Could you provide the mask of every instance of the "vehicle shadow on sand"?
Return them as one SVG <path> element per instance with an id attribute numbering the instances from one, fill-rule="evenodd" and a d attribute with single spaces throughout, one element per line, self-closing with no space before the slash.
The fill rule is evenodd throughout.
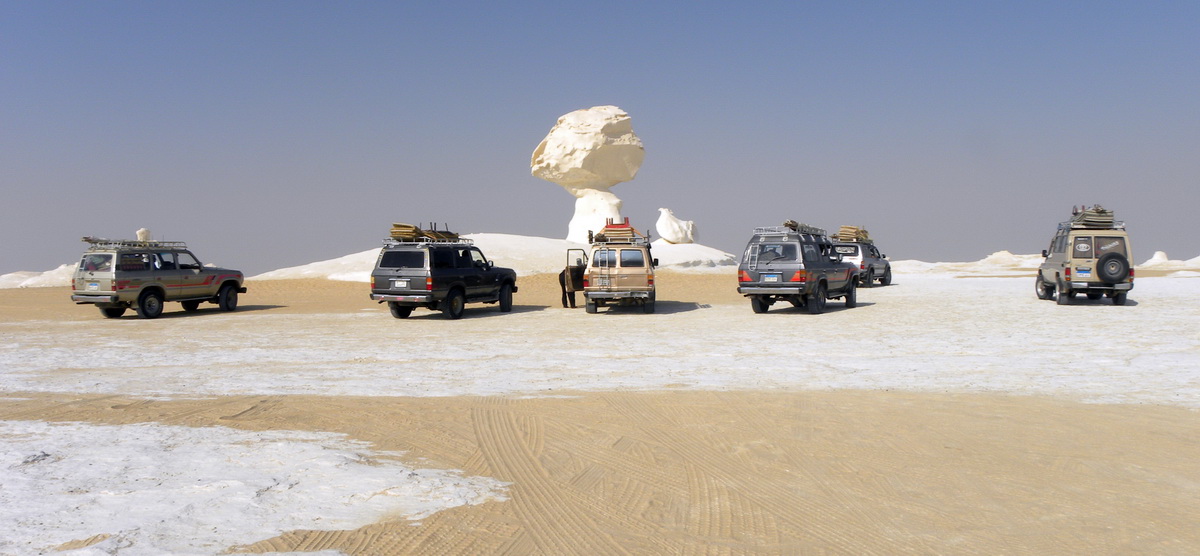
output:
<path id="1" fill-rule="evenodd" d="M 822 313 L 813 316 L 820 316 L 820 314 L 837 313 L 845 311 L 853 311 L 858 309 L 872 306 L 877 304 L 874 302 L 866 302 L 859 300 L 855 308 L 847 309 L 842 301 L 831 301 L 827 303 Z M 803 306 L 795 307 L 785 303 L 781 306 L 777 303 L 770 308 L 767 314 L 779 313 L 780 314 L 809 314 L 807 308 Z"/>
<path id="2" fill-rule="evenodd" d="M 688 312 L 703 309 L 711 308 L 711 305 L 696 302 L 676 301 L 666 301 L 660 300 L 655 302 L 654 314 L 672 314 Z M 606 306 L 598 310 L 597 314 L 645 314 L 642 305 L 632 304 L 630 305 L 622 305 Z"/>

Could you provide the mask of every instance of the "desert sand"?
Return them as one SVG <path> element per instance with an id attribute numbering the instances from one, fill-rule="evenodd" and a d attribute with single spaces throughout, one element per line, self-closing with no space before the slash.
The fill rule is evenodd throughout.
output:
<path id="1" fill-rule="evenodd" d="M 0 397 L 0 420 L 230 427 L 250 431 L 288 430 L 338 432 L 382 450 L 403 451 L 407 460 L 424 467 L 454 469 L 507 482 L 507 500 L 457 507 L 417 520 L 389 519 L 348 531 L 291 531 L 265 540 L 247 539 L 229 552 L 339 551 L 348 554 L 1131 554 L 1200 553 L 1200 413 L 1190 408 L 1147 403 L 1100 404 L 1050 396 L 782 388 L 738 390 L 673 389 L 604 391 L 556 390 L 550 395 L 454 396 L 238 395 L 171 398 L 86 392 L 16 391 L 6 387 Z M 250 282 L 237 315 L 367 314 L 379 327 L 444 325 L 428 319 L 393 320 L 367 299 L 366 284 L 304 279 Z M 0 321 L 33 331 L 67 322 L 97 334 L 116 329 L 92 308 L 72 305 L 64 288 L 8 289 L 0 299 Z M 750 311 L 726 274 L 662 273 L 659 303 L 735 305 Z M 554 275 L 521 277 L 517 310 L 563 312 Z M 59 549 L 78 549 L 105 540 L 102 536 L 64 540 Z M 180 318 L 189 323 L 227 316 L 206 310 Z M 155 325 L 176 320 L 171 312 Z"/>

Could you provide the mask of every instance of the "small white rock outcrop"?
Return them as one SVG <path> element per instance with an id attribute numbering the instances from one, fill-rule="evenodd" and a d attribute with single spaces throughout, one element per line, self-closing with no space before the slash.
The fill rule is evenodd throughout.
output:
<path id="1" fill-rule="evenodd" d="M 694 243 L 696 239 L 696 231 L 694 222 L 681 220 L 674 216 L 673 212 L 669 209 L 665 208 L 659 208 L 660 216 L 656 223 L 656 230 L 660 238 L 669 243 L 676 244 L 685 244 Z"/>

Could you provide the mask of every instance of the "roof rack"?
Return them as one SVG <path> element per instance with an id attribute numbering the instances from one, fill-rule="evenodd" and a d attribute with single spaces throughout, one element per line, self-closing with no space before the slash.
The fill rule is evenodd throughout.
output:
<path id="1" fill-rule="evenodd" d="M 1091 207 L 1082 206 L 1078 207 L 1072 207 L 1072 216 L 1070 220 L 1059 224 L 1059 229 L 1125 229 L 1125 223 L 1114 219 L 1114 212 L 1104 208 L 1097 204 Z"/>
<path id="2" fill-rule="evenodd" d="M 783 226 L 774 226 L 756 227 L 754 231 L 754 235 L 773 234 L 795 234 L 828 235 L 824 229 L 797 222 L 792 220 L 784 221 Z"/>
<path id="3" fill-rule="evenodd" d="M 589 240 L 593 245 L 604 244 L 644 245 L 649 243 L 649 235 L 642 233 L 630 225 L 629 218 L 625 217 L 621 223 L 614 223 L 614 218 L 607 218 L 605 226 L 597 233 L 589 232 Z"/>
<path id="4" fill-rule="evenodd" d="M 186 243 L 182 241 L 173 241 L 133 240 L 98 238 L 90 236 L 86 236 L 80 239 L 90 244 L 88 250 L 102 250 L 128 248 L 135 249 L 187 249 Z"/>
<path id="5" fill-rule="evenodd" d="M 393 223 L 390 232 L 390 237 L 384 239 L 384 245 L 436 243 L 447 244 L 473 244 L 472 240 L 460 237 L 458 233 L 452 232 L 445 228 L 439 230 L 436 224 L 431 223 L 429 229 L 404 223 Z"/>

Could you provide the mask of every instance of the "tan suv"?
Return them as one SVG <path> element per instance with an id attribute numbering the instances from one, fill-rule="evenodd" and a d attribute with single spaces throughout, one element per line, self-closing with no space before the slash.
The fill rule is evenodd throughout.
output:
<path id="1" fill-rule="evenodd" d="M 1115 221 L 1113 212 L 1097 205 L 1090 208 L 1074 209 L 1071 220 L 1060 223 L 1048 249 L 1042 252 L 1045 261 L 1040 265 L 1034 288 L 1039 299 L 1056 299 L 1059 305 L 1066 305 L 1079 293 L 1094 301 L 1106 296 L 1116 305 L 1125 305 L 1128 291 L 1133 288 L 1134 270 L 1131 265 L 1132 255 L 1130 241 L 1123 222 Z"/>
<path id="2" fill-rule="evenodd" d="M 600 307 L 608 305 L 640 305 L 645 313 L 653 313 L 655 309 L 655 281 L 654 269 L 658 263 L 651 255 L 649 238 L 631 226 L 627 217 L 623 223 L 614 223 L 612 219 L 608 219 L 605 227 L 598 233 L 590 234 L 592 256 L 584 261 L 587 266 L 583 281 L 586 313 L 596 313 Z"/>
<path id="3" fill-rule="evenodd" d="M 216 303 L 223 312 L 236 310 L 239 294 L 247 291 L 243 284 L 244 276 L 242 271 L 203 266 L 182 242 L 115 240 L 84 237 L 89 246 L 74 273 L 71 299 L 78 304 L 95 304 L 106 318 L 119 318 L 130 308 L 135 308 L 141 318 L 152 319 L 162 315 L 165 301 L 180 302 L 185 312 L 196 312 L 202 302 Z"/>

